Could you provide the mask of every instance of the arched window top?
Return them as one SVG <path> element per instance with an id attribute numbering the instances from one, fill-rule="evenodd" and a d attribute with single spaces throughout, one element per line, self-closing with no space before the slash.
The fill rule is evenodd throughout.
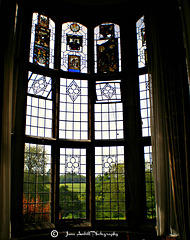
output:
<path id="1" fill-rule="evenodd" d="M 94 31 L 94 35 L 95 65 L 95 72 L 100 73 L 112 73 L 121 71 L 121 57 L 120 36 L 120 26 L 117 24 L 112 23 L 108 22 L 105 22 L 95 27 Z"/>
<path id="2" fill-rule="evenodd" d="M 63 23 L 62 26 L 62 32 L 64 32 L 65 34 L 69 34 L 67 33 L 72 34 L 79 35 L 83 35 L 87 34 L 87 27 L 77 22 L 65 22 L 67 23 Z"/>
<path id="3" fill-rule="evenodd" d="M 34 63 L 44 67 L 54 68 L 54 54 L 55 34 L 55 24 L 53 20 L 44 14 L 36 13 L 37 12 L 33 13 L 32 22 L 31 34 L 30 51 L 29 62 Z"/>
<path id="4" fill-rule="evenodd" d="M 75 22 L 67 22 L 62 24 L 62 32 L 61 53 L 61 69 L 65 71 L 74 72 L 78 72 L 87 73 L 87 27 L 79 23 Z"/>

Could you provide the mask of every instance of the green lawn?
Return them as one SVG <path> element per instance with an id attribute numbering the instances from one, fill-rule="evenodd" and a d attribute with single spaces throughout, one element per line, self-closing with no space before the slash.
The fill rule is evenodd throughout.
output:
<path id="1" fill-rule="evenodd" d="M 72 192 L 86 192 L 86 183 L 66 183 L 67 187 L 68 185 L 68 190 Z M 60 187 L 64 185 L 66 184 L 60 184 Z"/>

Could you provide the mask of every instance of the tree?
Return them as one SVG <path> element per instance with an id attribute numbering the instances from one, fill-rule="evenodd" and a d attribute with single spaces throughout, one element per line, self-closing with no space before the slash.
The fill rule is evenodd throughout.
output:
<path id="1" fill-rule="evenodd" d="M 67 185 L 63 185 L 58 189 L 60 190 L 59 195 L 60 214 L 59 218 L 61 219 L 70 218 L 82 218 L 86 216 L 85 211 L 86 207 L 86 203 L 85 199 L 79 199 L 79 196 L 77 192 L 69 191 L 68 187 Z"/>
<path id="2" fill-rule="evenodd" d="M 71 173 L 67 173 L 63 175 L 60 176 L 60 183 L 85 183 L 86 181 L 86 177 L 80 174 L 80 175 L 77 174 L 73 172 Z"/>
<path id="3" fill-rule="evenodd" d="M 50 208 L 50 170 L 47 170 L 48 155 L 47 154 L 44 147 L 39 145 L 29 144 L 25 145 L 24 168 L 24 178 L 23 193 L 24 191 L 23 198 L 23 208 L 24 220 L 27 222 L 31 222 L 44 220 L 45 221 L 49 220 Z"/>
<path id="4" fill-rule="evenodd" d="M 105 173 L 102 175 L 98 175 L 96 178 L 96 189 L 95 187 L 96 195 L 96 205 L 97 213 L 97 218 L 103 218 L 120 219 L 125 217 L 125 182 L 124 165 L 122 164 L 112 164 L 110 167 L 109 171 Z"/>
<path id="5" fill-rule="evenodd" d="M 146 191 L 146 198 L 147 214 L 147 218 L 152 219 L 152 218 L 156 218 L 156 209 L 155 198 L 155 194 L 153 178 L 153 171 L 150 171 L 148 168 L 145 172 Z"/>
<path id="6" fill-rule="evenodd" d="M 50 169 L 46 171 L 46 167 L 48 159 L 47 155 L 43 146 L 26 144 L 25 149 L 24 170 L 24 189 L 23 189 L 26 196 L 27 198 L 30 194 L 31 197 L 37 198 L 37 193 L 41 193 L 42 197 L 41 196 L 43 202 L 49 201 L 49 197 L 48 193 L 50 192 Z"/>
<path id="7" fill-rule="evenodd" d="M 42 203 L 42 201 L 38 195 L 35 201 L 34 197 L 31 197 L 29 194 L 29 197 L 26 197 L 24 193 L 23 196 L 23 209 L 24 221 L 28 223 L 31 222 L 31 223 L 34 222 L 49 221 L 50 219 L 50 203 Z"/>
<path id="8" fill-rule="evenodd" d="M 45 172 L 45 168 L 47 161 L 47 156 L 44 148 L 43 147 L 43 146 L 36 145 L 32 145 L 26 144 L 25 147 L 25 152 L 24 167 L 24 171 L 29 173 L 30 174 L 34 173 L 33 174 L 37 173 L 44 174 Z"/>

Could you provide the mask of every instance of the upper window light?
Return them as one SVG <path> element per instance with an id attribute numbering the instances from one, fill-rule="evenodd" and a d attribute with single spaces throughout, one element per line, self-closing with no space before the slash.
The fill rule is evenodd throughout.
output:
<path id="1" fill-rule="evenodd" d="M 81 24 L 74 22 L 69 22 L 62 24 L 62 30 L 61 51 L 61 69 L 65 71 L 74 72 L 88 73 L 87 72 L 87 28 Z"/>
<path id="2" fill-rule="evenodd" d="M 147 62 L 147 53 L 146 40 L 145 25 L 144 16 L 142 16 L 136 23 L 137 42 L 138 56 L 138 67 L 141 68 L 146 66 Z"/>
<path id="3" fill-rule="evenodd" d="M 113 73 L 121 71 L 121 58 L 120 37 L 120 29 L 119 25 L 111 23 L 104 23 L 94 28 L 94 41 L 95 61 L 95 72 L 98 73 Z"/>
<path id="4" fill-rule="evenodd" d="M 31 34 L 30 51 L 29 62 L 34 63 L 44 67 L 54 68 L 54 52 L 55 32 L 55 23 L 48 17 L 44 15 L 37 13 L 33 13 L 32 24 Z"/>

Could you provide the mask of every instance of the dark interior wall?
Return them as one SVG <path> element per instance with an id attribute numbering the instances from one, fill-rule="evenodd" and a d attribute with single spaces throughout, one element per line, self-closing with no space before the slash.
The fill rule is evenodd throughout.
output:
<path id="1" fill-rule="evenodd" d="M 105 1 L 107 0 L 99 1 L 87 1 L 90 4 L 84 4 L 86 1 L 76 1 L 64 0 L 66 1 L 55 0 L 52 5 L 52 2 L 46 2 L 44 5 L 44 1 L 40 1 L 34 0 L 30 6 L 27 1 L 26 8 L 29 7 L 28 9 L 31 10 L 38 9 L 43 11 L 54 19 L 55 18 L 63 19 L 67 19 L 67 21 L 77 21 L 88 26 L 92 25 L 96 26 L 101 22 L 107 22 L 112 21 L 110 22 L 126 21 L 126 19 L 129 15 L 131 19 L 143 9 L 141 8 L 146 8 L 145 0 L 142 5 L 142 1 L 132 1 L 126 0 L 114 1 Z"/>
<path id="2" fill-rule="evenodd" d="M 11 196 L 11 142 L 12 122 L 12 109 L 13 89 L 14 63 L 15 41 L 15 30 L 14 26 L 15 22 L 15 12 L 16 2 L 13 0 L 11 1 L 1 1 L 0 6 L 0 20 L 2 24 L 1 33 L 0 58 L 0 81 L 1 85 L 0 90 L 0 135 L 1 138 L 0 143 L 1 143 L 0 150 L 0 239 L 9 239 L 10 229 L 11 202 L 10 204 Z"/>

